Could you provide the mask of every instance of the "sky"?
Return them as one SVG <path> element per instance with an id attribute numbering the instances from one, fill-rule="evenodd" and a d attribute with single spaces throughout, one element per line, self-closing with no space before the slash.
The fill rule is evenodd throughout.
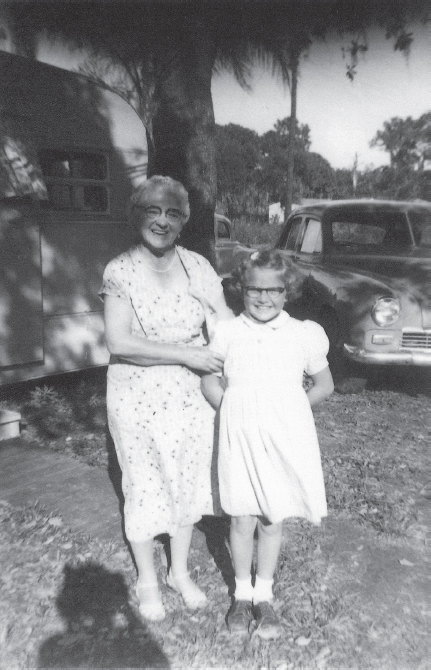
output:
<path id="1" fill-rule="evenodd" d="M 417 118 L 431 109 L 431 22 L 427 26 L 415 28 L 415 37 L 409 58 L 393 50 L 393 43 L 376 30 L 369 33 L 369 49 L 358 65 L 355 79 L 351 83 L 346 76 L 346 63 L 343 59 L 341 49 L 342 43 L 336 38 L 313 44 L 306 59 L 302 61 L 298 89 L 297 116 L 299 123 L 310 125 L 311 151 L 321 154 L 335 168 L 352 168 L 357 154 L 358 169 L 389 164 L 389 153 L 377 148 L 371 149 L 369 143 L 384 123 L 394 117 Z M 276 121 L 290 115 L 290 92 L 266 70 L 255 67 L 251 92 L 244 91 L 229 74 L 216 75 L 213 80 L 212 91 L 216 124 L 224 125 L 234 123 L 254 130 L 260 135 L 273 128 Z M 64 68 L 76 66 L 76 55 L 72 60 L 67 51 L 60 55 L 57 48 L 45 46 L 39 53 L 39 59 Z"/>
<path id="2" fill-rule="evenodd" d="M 302 61 L 298 90 L 297 117 L 300 124 L 308 124 L 311 130 L 311 150 L 320 154 L 335 168 L 352 168 L 357 152 L 359 170 L 371 165 L 377 166 L 389 163 L 389 154 L 379 149 L 371 149 L 368 144 L 385 122 L 395 116 L 417 118 L 431 109 L 431 24 L 415 30 L 415 38 L 408 61 L 400 52 L 393 51 L 393 44 L 377 31 L 370 33 L 369 50 L 359 63 L 354 81 L 350 82 L 346 76 L 346 65 L 341 52 L 341 42 L 333 40 L 312 45 L 307 59 Z M 267 72 L 257 69 L 253 80 L 251 93 L 242 90 L 229 74 L 214 78 L 212 89 L 216 123 L 221 125 L 235 123 L 254 130 L 261 134 L 273 128 L 276 121 L 290 115 L 290 93 Z"/>

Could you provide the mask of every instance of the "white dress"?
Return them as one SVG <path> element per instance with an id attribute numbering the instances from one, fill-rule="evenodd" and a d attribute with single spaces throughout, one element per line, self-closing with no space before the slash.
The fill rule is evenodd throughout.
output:
<path id="1" fill-rule="evenodd" d="M 109 426 L 122 472 L 122 487 L 125 499 L 124 511 L 126 537 L 133 542 L 143 542 L 162 533 L 177 534 L 179 527 L 195 523 L 204 515 L 217 511 L 218 493 L 211 490 L 211 468 L 214 433 L 214 412 L 202 395 L 200 388 L 200 374 L 180 365 L 139 366 L 123 362 L 111 356 L 107 381 L 107 405 Z M 221 281 L 207 260 L 190 251 L 177 246 L 177 252 L 189 278 L 189 287 L 176 291 L 166 290 L 153 283 L 153 276 L 143 262 L 140 250 L 138 246 L 112 260 L 105 269 L 102 287 L 98 293 L 116 296 L 128 302 L 134 310 L 132 333 L 152 341 L 197 346 L 206 345 L 203 328 L 211 318 L 211 308 L 222 296 Z"/>
<path id="2" fill-rule="evenodd" d="M 225 356 L 224 371 L 227 384 L 220 411 L 219 464 L 220 498 L 223 510 L 231 516 L 261 515 L 274 524 L 288 517 L 303 517 L 316 524 L 327 514 L 326 500 L 319 448 L 312 411 L 303 386 L 303 371 L 313 375 L 327 367 L 328 339 L 322 327 L 313 321 L 298 321 L 283 311 L 268 324 L 257 324 L 243 314 L 233 320 L 217 323 L 211 347 Z"/>

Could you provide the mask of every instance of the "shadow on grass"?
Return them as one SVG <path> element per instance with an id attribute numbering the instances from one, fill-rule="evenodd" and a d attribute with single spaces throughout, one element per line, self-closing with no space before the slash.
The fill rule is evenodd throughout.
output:
<path id="1" fill-rule="evenodd" d="M 132 555 L 130 544 L 126 536 L 125 529 L 124 507 L 125 501 L 122 486 L 122 474 L 113 440 L 108 427 L 106 427 L 106 447 L 108 455 L 108 476 L 118 500 L 119 510 L 121 517 L 121 528 L 124 542 L 128 547 L 133 559 L 133 553 Z"/>
<path id="2" fill-rule="evenodd" d="M 336 390 L 342 394 L 359 393 L 365 390 L 374 391 L 387 391 L 404 394 L 414 397 L 421 395 L 431 397 L 431 371 L 429 367 L 376 365 L 365 365 L 344 360 L 337 370 L 333 374 Z"/>
<path id="3" fill-rule="evenodd" d="M 378 369 L 373 369 L 373 373 L 369 378 L 369 382 L 367 388 L 371 390 L 388 390 L 406 394 L 414 397 L 418 395 L 424 395 L 431 398 L 431 371 L 429 367 L 375 366 Z"/>
<path id="4" fill-rule="evenodd" d="M 217 517 L 205 516 L 195 525 L 204 535 L 208 551 L 213 558 L 227 586 L 229 595 L 232 596 L 235 590 L 235 575 L 230 554 L 227 547 L 229 538 L 230 517 Z"/>
<path id="5" fill-rule="evenodd" d="M 88 563 L 76 567 L 66 566 L 64 570 L 64 584 L 56 602 L 60 614 L 67 623 L 66 632 L 54 636 L 43 643 L 39 651 L 38 668 L 170 668 L 170 663 L 147 627 L 134 613 L 128 601 L 128 591 L 123 576 L 119 573 L 112 573 L 97 563 Z"/>

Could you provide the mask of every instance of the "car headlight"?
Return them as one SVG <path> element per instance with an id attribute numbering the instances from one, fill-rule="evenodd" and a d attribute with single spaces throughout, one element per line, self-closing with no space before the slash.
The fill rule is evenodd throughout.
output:
<path id="1" fill-rule="evenodd" d="M 400 314 L 401 308 L 400 302 L 397 299 L 389 297 L 384 297 L 377 299 L 372 308 L 371 313 L 373 320 L 378 326 L 385 327 L 394 324 L 398 319 Z"/>

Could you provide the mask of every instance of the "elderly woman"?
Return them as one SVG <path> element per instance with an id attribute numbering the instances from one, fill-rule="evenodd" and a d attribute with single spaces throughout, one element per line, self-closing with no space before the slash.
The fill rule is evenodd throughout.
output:
<path id="1" fill-rule="evenodd" d="M 131 249 L 112 260 L 106 267 L 100 292 L 104 299 L 106 340 L 111 356 L 108 372 L 107 402 L 109 427 L 114 441 L 122 473 L 122 484 L 125 500 L 125 530 L 133 552 L 138 571 L 136 589 L 141 615 L 150 620 L 162 620 L 165 614 L 153 558 L 153 538 L 162 532 L 170 535 L 171 565 L 166 584 L 181 594 L 186 605 L 192 609 L 206 605 L 206 596 L 189 577 L 187 562 L 193 526 L 203 515 L 213 513 L 210 479 L 214 413 L 200 392 L 200 373 L 222 371 L 222 358 L 207 347 L 204 331 L 211 329 L 217 319 L 233 316 L 225 303 L 220 279 L 206 259 L 175 244 L 189 217 L 188 195 L 182 184 L 168 177 L 153 176 L 136 189 L 131 199 L 131 220 L 139 240 Z"/>

